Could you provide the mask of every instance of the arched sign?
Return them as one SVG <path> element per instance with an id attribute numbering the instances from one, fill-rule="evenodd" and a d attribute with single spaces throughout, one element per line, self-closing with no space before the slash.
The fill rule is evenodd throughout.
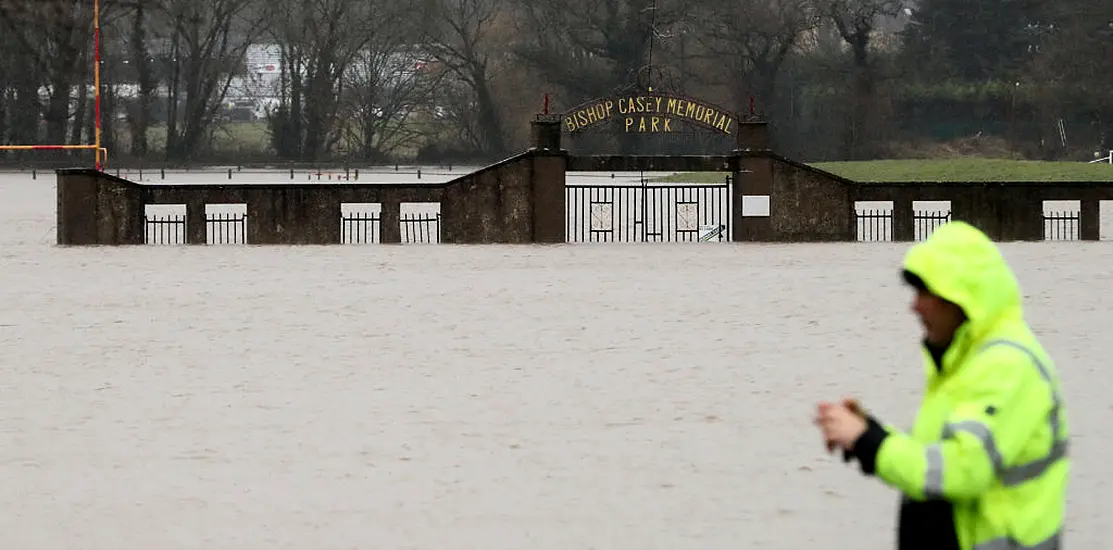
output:
<path id="1" fill-rule="evenodd" d="M 619 127 L 629 133 L 666 133 L 678 131 L 677 127 L 679 122 L 693 123 L 729 135 L 734 135 L 738 124 L 736 115 L 722 108 L 690 98 L 666 94 L 655 94 L 651 93 L 625 95 L 591 100 L 571 109 L 562 116 L 562 125 L 567 132 L 574 133 L 601 124 L 618 120 Z"/>

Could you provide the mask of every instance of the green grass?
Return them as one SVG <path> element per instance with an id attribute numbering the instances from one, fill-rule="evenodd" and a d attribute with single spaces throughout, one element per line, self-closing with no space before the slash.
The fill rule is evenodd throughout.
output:
<path id="1" fill-rule="evenodd" d="M 1113 165 L 1106 163 L 1027 161 L 999 159 L 963 158 L 922 160 L 918 159 L 815 163 L 809 165 L 849 179 L 862 182 L 947 181 L 981 182 L 986 181 L 1037 181 L 1044 182 L 1113 181 Z M 723 181 L 724 174 L 717 172 L 691 172 L 674 174 L 657 180 L 667 182 L 715 183 Z"/>
<path id="2" fill-rule="evenodd" d="M 271 147 L 269 131 L 266 122 L 229 122 L 217 125 L 213 135 L 213 148 L 217 150 L 230 150 L 267 151 Z M 151 149 L 162 151 L 165 145 L 167 129 L 165 125 L 157 125 L 148 129 L 148 139 Z"/>

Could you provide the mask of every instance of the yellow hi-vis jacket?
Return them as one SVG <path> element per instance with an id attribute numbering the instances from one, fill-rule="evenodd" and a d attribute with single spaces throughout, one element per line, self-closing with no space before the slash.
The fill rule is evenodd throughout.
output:
<path id="1" fill-rule="evenodd" d="M 952 222 L 939 227 L 928 240 L 914 245 L 905 256 L 904 268 L 921 279 L 929 292 L 961 307 L 967 316 L 938 365 L 925 346 L 926 390 L 911 433 L 907 434 L 870 418 L 870 428 L 853 450 L 866 473 L 872 473 L 913 501 L 944 500 L 952 504 L 955 535 L 961 550 L 1061 550 L 1066 490 L 1070 465 L 1067 457 L 1068 421 L 1056 368 L 1023 319 L 1020 286 L 995 245 L 980 231 L 964 222 Z M 869 431 L 881 432 L 870 442 Z"/>

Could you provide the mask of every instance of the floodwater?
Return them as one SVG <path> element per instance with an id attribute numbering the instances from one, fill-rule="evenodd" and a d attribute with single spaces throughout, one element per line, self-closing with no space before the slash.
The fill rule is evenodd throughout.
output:
<path id="1" fill-rule="evenodd" d="M 811 420 L 816 400 L 858 395 L 879 417 L 902 426 L 911 422 L 921 383 L 916 327 L 896 275 L 904 244 L 860 243 L 812 245 L 661 244 L 536 246 L 141 247 L 55 248 L 53 178 L 0 174 L 0 532 L 0 547 L 27 549 L 538 549 L 731 549 L 796 550 L 821 547 L 892 548 L 896 505 L 895 493 L 825 453 Z M 1067 544 L 1072 548 L 1103 548 L 1107 537 L 1107 432 L 1111 403 L 1113 340 L 1105 332 L 1113 302 L 1113 243 L 1003 244 L 1023 283 L 1029 318 L 1062 370 L 1074 435 Z"/>

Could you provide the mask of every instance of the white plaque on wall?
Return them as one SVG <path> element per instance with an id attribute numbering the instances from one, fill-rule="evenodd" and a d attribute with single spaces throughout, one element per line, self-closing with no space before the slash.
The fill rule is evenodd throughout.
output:
<path id="1" fill-rule="evenodd" d="M 768 217 L 770 214 L 770 197 L 766 195 L 758 196 L 742 196 L 742 216 L 747 217 Z"/>

